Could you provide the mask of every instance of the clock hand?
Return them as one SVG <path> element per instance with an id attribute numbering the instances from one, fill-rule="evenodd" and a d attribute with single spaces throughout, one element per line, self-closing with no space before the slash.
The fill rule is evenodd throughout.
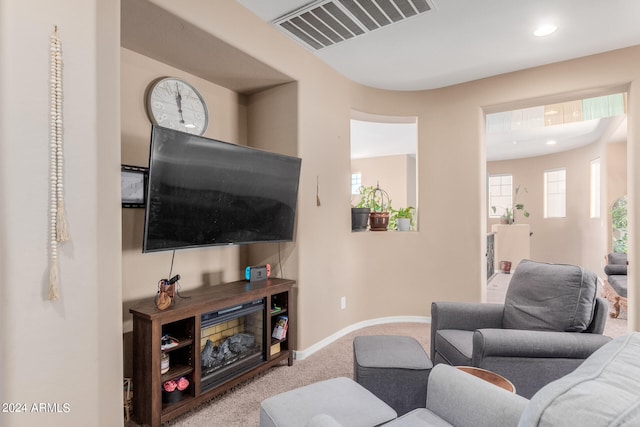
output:
<path id="1" fill-rule="evenodd" d="M 176 100 L 178 108 L 178 112 L 180 113 L 180 123 L 185 123 L 184 117 L 183 116 L 181 100 L 182 100 L 178 84 L 176 82 L 176 87 L 177 93 Z"/>

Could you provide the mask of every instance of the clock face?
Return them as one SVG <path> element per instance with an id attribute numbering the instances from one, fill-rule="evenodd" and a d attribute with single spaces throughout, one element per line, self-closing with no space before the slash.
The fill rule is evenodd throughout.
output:
<path id="1" fill-rule="evenodd" d="M 182 80 L 175 78 L 163 78 L 151 84 L 147 97 L 147 112 L 152 123 L 192 134 L 201 135 L 205 132 L 208 122 L 208 114 L 205 102 L 199 93 L 189 84 Z"/>

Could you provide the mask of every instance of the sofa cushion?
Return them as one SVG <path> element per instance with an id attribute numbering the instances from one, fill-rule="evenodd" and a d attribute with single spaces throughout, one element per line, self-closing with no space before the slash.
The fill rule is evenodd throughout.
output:
<path id="1" fill-rule="evenodd" d="M 627 265 L 625 264 L 608 264 L 604 267 L 604 271 L 606 275 L 627 275 Z"/>
<path id="2" fill-rule="evenodd" d="M 386 424 L 385 427 L 451 427 L 453 426 L 426 408 L 418 408 Z"/>
<path id="3" fill-rule="evenodd" d="M 315 416 L 305 424 L 305 427 L 344 427 L 340 424 L 334 418 L 327 414 L 319 414 Z"/>
<path id="4" fill-rule="evenodd" d="M 473 339 L 474 331 L 446 329 L 436 331 L 435 338 L 435 352 L 448 364 L 454 366 L 469 366 L 472 364 L 473 344 Z M 441 362 L 437 358 L 434 363 Z"/>
<path id="5" fill-rule="evenodd" d="M 524 259 L 517 267 L 513 276 L 506 294 L 503 322 L 503 327 L 508 329 L 539 330 L 574 332 L 581 332 L 587 329 L 593 317 L 597 287 L 597 279 L 594 273 L 580 267 L 571 265 L 542 263 Z"/>
<path id="6" fill-rule="evenodd" d="M 304 426 L 321 413 L 329 415 L 340 425 L 354 427 L 366 427 L 380 425 L 397 417 L 396 412 L 390 407 L 367 390 L 349 378 L 341 377 L 318 382 L 282 393 L 268 398 L 262 401 L 260 407 L 260 427 L 299 427 Z M 325 417 L 321 417 L 313 422 L 330 422 Z"/>
<path id="7" fill-rule="evenodd" d="M 609 253 L 607 258 L 607 263 L 610 264 L 621 264 L 626 265 L 627 263 L 628 257 L 627 259 L 627 254 L 623 253 Z"/>
<path id="8" fill-rule="evenodd" d="M 611 275 L 613 276 L 608 276 L 607 280 L 611 286 L 620 297 L 627 298 L 627 275 Z"/>
<path id="9" fill-rule="evenodd" d="M 640 353 L 640 333 L 636 332 L 631 334 L 617 338 L 596 351 L 581 365 L 573 372 L 547 385 L 534 395 L 524 411 L 518 427 L 539 426 L 543 427 L 586 426 L 594 427 L 603 426 L 640 426 L 640 363 L 638 357 Z"/>

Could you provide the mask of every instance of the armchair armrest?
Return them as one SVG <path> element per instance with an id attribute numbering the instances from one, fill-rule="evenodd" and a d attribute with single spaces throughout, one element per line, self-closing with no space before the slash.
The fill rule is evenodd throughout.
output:
<path id="1" fill-rule="evenodd" d="M 584 332 L 588 333 L 599 334 L 603 334 L 607 319 L 608 315 L 608 304 L 606 300 L 597 296 L 592 321 L 588 328 Z"/>
<path id="2" fill-rule="evenodd" d="M 514 394 L 455 368 L 445 364 L 438 364 L 432 370 L 429 377 L 426 408 L 434 413 L 452 425 L 459 427 L 476 427 L 517 426 L 528 400 L 518 395 Z"/>
<path id="3" fill-rule="evenodd" d="M 545 385 L 571 372 L 596 350 L 608 342 L 610 338 L 603 335 L 586 333 L 539 331 L 483 329 L 474 332 L 473 337 L 472 365 L 492 371 L 505 377 L 513 383 L 519 395 L 529 398 Z"/>
<path id="4" fill-rule="evenodd" d="M 556 358 L 579 359 L 586 359 L 596 350 L 612 339 L 603 335 L 585 333 L 567 332 L 535 331 L 508 329 L 479 329 L 474 332 L 473 341 L 473 366 L 481 366 L 481 360 L 488 357 Z"/>
<path id="5" fill-rule="evenodd" d="M 473 303 L 459 302 L 433 302 L 431 306 L 431 326 L 430 357 L 433 358 L 435 353 L 435 335 L 436 331 L 444 329 L 452 329 L 472 331 L 481 328 L 501 328 L 504 308 L 504 304 Z"/>
<path id="6" fill-rule="evenodd" d="M 431 308 L 432 324 L 438 329 L 474 330 L 482 328 L 501 328 L 504 308 L 504 304 L 475 303 L 461 302 L 433 302 Z"/>

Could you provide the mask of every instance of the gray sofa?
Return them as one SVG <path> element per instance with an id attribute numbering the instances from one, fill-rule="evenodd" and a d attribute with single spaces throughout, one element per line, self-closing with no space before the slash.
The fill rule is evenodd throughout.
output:
<path id="1" fill-rule="evenodd" d="M 596 351 L 571 373 L 543 387 L 530 400 L 504 390 L 448 365 L 442 364 L 435 366 L 430 374 L 425 405 L 389 422 L 366 422 L 343 413 L 331 413 L 331 408 L 326 405 L 327 395 L 305 393 L 305 387 L 266 399 L 261 405 L 260 426 L 333 427 L 374 426 L 383 424 L 388 427 L 453 426 L 461 427 L 507 426 L 528 427 L 539 426 L 562 427 L 587 426 L 591 427 L 610 426 L 628 427 L 640 425 L 640 333 L 636 332 L 611 341 Z M 387 405 L 365 393 L 366 405 L 370 406 L 370 413 L 390 410 Z M 341 409 L 358 403 L 349 400 L 351 393 L 345 393 L 340 400 Z M 340 380 L 352 386 L 356 383 L 345 378 Z M 305 396 L 304 409 L 301 405 L 299 396 Z"/>
<path id="2" fill-rule="evenodd" d="M 602 335 L 607 317 L 607 304 L 605 300 L 597 297 L 597 278 L 595 274 L 577 266 L 545 263 L 528 260 L 524 260 L 519 263 L 510 282 L 504 304 L 494 304 L 447 302 L 432 302 L 431 345 L 430 353 L 433 364 L 467 365 L 485 369 L 501 375 L 513 383 L 519 395 L 529 398 L 546 384 L 571 372 L 596 350 L 611 339 Z"/>

